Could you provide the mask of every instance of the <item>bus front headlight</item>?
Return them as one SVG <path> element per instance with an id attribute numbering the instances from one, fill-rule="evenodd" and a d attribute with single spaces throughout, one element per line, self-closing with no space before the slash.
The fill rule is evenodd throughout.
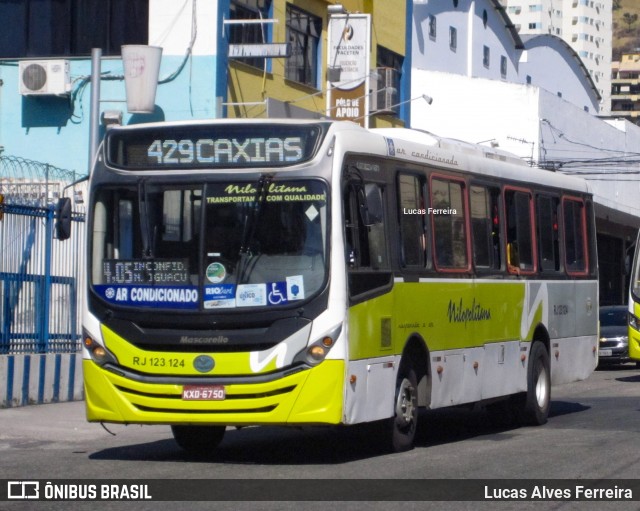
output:
<path id="1" fill-rule="evenodd" d="M 307 352 L 307 362 L 313 365 L 317 364 L 324 360 L 330 349 L 333 345 L 335 341 L 332 337 L 328 336 L 324 336 L 321 341 L 315 343 L 308 347 Z"/>
<path id="2" fill-rule="evenodd" d="M 303 362 L 309 365 L 314 366 L 322 362 L 326 357 L 330 350 L 335 344 L 341 332 L 341 324 L 316 341 L 309 345 L 302 351 L 298 353 L 294 359 L 294 362 Z"/>
<path id="3" fill-rule="evenodd" d="M 628 321 L 629 325 L 630 326 L 636 330 L 640 330 L 640 329 L 639 325 L 640 321 L 636 316 L 630 313 L 629 313 L 628 317 Z"/>
<path id="4" fill-rule="evenodd" d="M 107 349 L 98 343 L 86 332 L 84 332 L 83 339 L 83 344 L 89 353 L 92 360 L 100 366 L 110 363 L 117 365 L 118 362 L 114 355 L 110 353 Z"/>

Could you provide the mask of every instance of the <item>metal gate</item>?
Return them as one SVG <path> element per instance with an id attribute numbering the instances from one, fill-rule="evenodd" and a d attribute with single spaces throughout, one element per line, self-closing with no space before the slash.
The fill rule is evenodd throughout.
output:
<path id="1" fill-rule="evenodd" d="M 2 201 L 0 205 L 0 261 L 0 354 L 74 353 L 80 350 L 81 329 L 79 304 L 84 287 L 84 245 L 85 237 L 83 196 L 87 191 L 75 183 L 75 173 L 26 159 L 0 156 L 0 193 Z M 62 196 L 71 197 L 73 206 L 71 237 L 63 242 L 55 237 L 56 208 L 57 199 Z"/>

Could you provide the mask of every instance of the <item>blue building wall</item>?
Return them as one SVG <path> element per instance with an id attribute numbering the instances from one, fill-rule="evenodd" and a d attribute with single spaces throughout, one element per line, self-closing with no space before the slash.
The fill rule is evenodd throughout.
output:
<path id="1" fill-rule="evenodd" d="M 91 96 L 91 85 L 89 79 L 91 72 L 91 59 L 71 59 L 70 64 L 72 90 L 68 96 L 20 96 L 19 91 L 19 77 L 17 61 L 4 61 L 0 63 L 0 146 L 4 146 L 4 154 L 36 160 L 83 174 L 88 170 L 89 127 Z M 126 110 L 122 60 L 118 58 L 103 58 L 102 63 L 101 98 L 100 111 L 114 110 L 123 112 L 123 124 L 169 120 L 181 120 L 215 118 L 217 113 L 217 97 L 225 95 L 219 91 L 221 81 L 217 75 L 217 58 L 213 55 L 198 55 L 191 57 L 178 75 L 170 82 L 158 85 L 156 97 L 156 111 L 152 114 L 128 114 Z M 174 74 L 184 60 L 184 56 L 169 55 L 162 58 L 159 80 Z"/>

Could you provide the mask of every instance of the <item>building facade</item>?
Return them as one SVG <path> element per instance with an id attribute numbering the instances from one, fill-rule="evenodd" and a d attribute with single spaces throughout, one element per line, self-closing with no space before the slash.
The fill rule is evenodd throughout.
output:
<path id="1" fill-rule="evenodd" d="M 414 4 L 413 61 L 415 68 L 422 69 L 442 70 L 471 77 L 513 81 L 518 75 L 518 62 L 525 45 L 498 2 L 467 0 L 445 0 L 439 1 L 417 0 Z"/>
<path id="2" fill-rule="evenodd" d="M 226 74 L 219 64 L 218 51 L 222 37 L 222 14 L 218 12 L 218 1 L 202 0 L 179 4 L 170 0 L 133 0 L 128 2 L 27 0 L 23 2 L 0 2 L 0 16 L 12 30 L 0 34 L 0 142 L 5 154 L 28 159 L 75 171 L 81 176 L 89 170 L 89 127 L 91 104 L 91 48 L 100 48 L 102 52 L 99 113 L 102 121 L 100 128 L 102 135 L 110 118 L 124 124 L 147 121 L 209 118 L 217 116 L 226 87 Z M 147 114 L 131 114 L 127 112 L 121 44 L 153 45 L 163 48 L 154 112 Z M 45 86 L 41 87 L 29 71 L 39 68 Z"/>
<path id="3" fill-rule="evenodd" d="M 411 65 L 407 21 L 411 19 L 412 2 L 404 0 L 377 3 L 372 0 L 346 0 L 342 6 L 325 0 L 190 0 L 179 2 L 171 0 L 132 0 L 127 2 L 88 0 L 26 0 L 22 2 L 0 2 L 0 18 L 9 22 L 0 35 L 0 146 L 7 155 L 43 162 L 82 174 L 88 173 L 91 98 L 92 48 L 102 49 L 99 110 L 101 136 L 110 122 L 129 123 L 234 117 L 333 116 L 337 112 L 327 110 L 327 90 L 331 88 L 327 73 L 331 57 L 326 33 L 331 17 L 341 15 L 346 22 L 364 14 L 370 22 L 366 28 L 369 46 L 361 49 L 371 61 L 366 73 L 368 89 L 360 97 L 374 98 L 366 112 L 363 103 L 355 116 L 373 126 L 408 125 Z M 127 107 L 121 45 L 149 45 L 163 49 L 154 108 L 150 113 L 129 113 Z M 49 79 L 41 84 L 36 69 Z"/>
<path id="4" fill-rule="evenodd" d="M 414 6 L 413 64 L 416 69 L 453 73 L 471 78 L 484 78 L 509 83 L 518 83 L 540 87 L 553 93 L 592 114 L 598 113 L 602 98 L 598 88 L 581 58 L 564 40 L 554 35 L 519 35 L 502 5 L 496 0 L 422 0 Z"/>
<path id="5" fill-rule="evenodd" d="M 229 117 L 263 118 L 268 117 L 321 117 L 342 118 L 341 113 L 349 109 L 357 121 L 367 120 L 367 126 L 394 126 L 408 124 L 411 65 L 409 50 L 412 1 L 375 2 L 371 0 L 346 0 L 338 4 L 324 0 L 291 1 L 281 0 L 230 0 L 230 22 L 227 41 L 245 48 L 250 44 L 275 44 L 286 45 L 287 57 L 261 58 L 248 51 L 249 56 L 238 56 L 238 51 L 229 53 L 227 97 L 225 115 Z M 328 106 L 327 95 L 336 88 L 328 73 L 336 59 L 336 50 L 328 41 L 328 27 L 333 17 L 345 32 L 363 15 L 371 17 L 362 29 L 368 32 L 368 46 L 362 54 L 355 55 L 353 61 L 369 59 L 368 69 L 355 78 L 354 83 L 366 78 L 367 90 L 350 99 L 346 107 Z M 365 95 L 370 109 L 365 110 Z M 347 83 L 345 89 L 351 88 Z"/>
<path id="6" fill-rule="evenodd" d="M 620 61 L 615 61 L 612 65 L 612 90 L 611 95 L 612 101 L 611 114 L 613 117 L 625 119 L 635 124 L 640 124 L 640 53 L 632 53 L 628 54 L 622 54 Z"/>
<path id="7" fill-rule="evenodd" d="M 599 94 L 602 98 L 599 114 L 609 116 L 611 101 L 610 93 L 611 89 L 612 36 L 613 32 L 612 15 L 612 0 L 501 0 L 501 4 L 505 7 L 519 34 L 550 34 L 561 38 L 570 45 L 583 61 L 597 87 Z"/>

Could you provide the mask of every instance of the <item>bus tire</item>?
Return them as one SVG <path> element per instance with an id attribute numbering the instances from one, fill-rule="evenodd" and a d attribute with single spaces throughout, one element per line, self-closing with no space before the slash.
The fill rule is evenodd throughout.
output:
<path id="1" fill-rule="evenodd" d="M 211 454 L 218 446 L 224 437 L 226 426 L 202 426 L 180 425 L 171 425 L 172 433 L 177 444 L 184 450 L 192 454 Z"/>
<path id="2" fill-rule="evenodd" d="M 390 447 L 393 452 L 400 452 L 410 450 L 414 447 L 414 443 L 418 420 L 417 379 L 416 374 L 413 368 L 401 369 L 397 380 L 396 389 L 396 397 L 394 405 L 394 416 L 389 420 L 390 430 Z"/>
<path id="3" fill-rule="evenodd" d="M 550 361 L 548 352 L 545 346 L 542 342 L 534 342 L 531 348 L 527 373 L 527 391 L 523 394 L 517 397 L 518 401 L 517 413 L 521 424 L 526 425 L 544 425 L 547 421 L 550 405 L 550 393 L 551 389 L 550 370 Z"/>

